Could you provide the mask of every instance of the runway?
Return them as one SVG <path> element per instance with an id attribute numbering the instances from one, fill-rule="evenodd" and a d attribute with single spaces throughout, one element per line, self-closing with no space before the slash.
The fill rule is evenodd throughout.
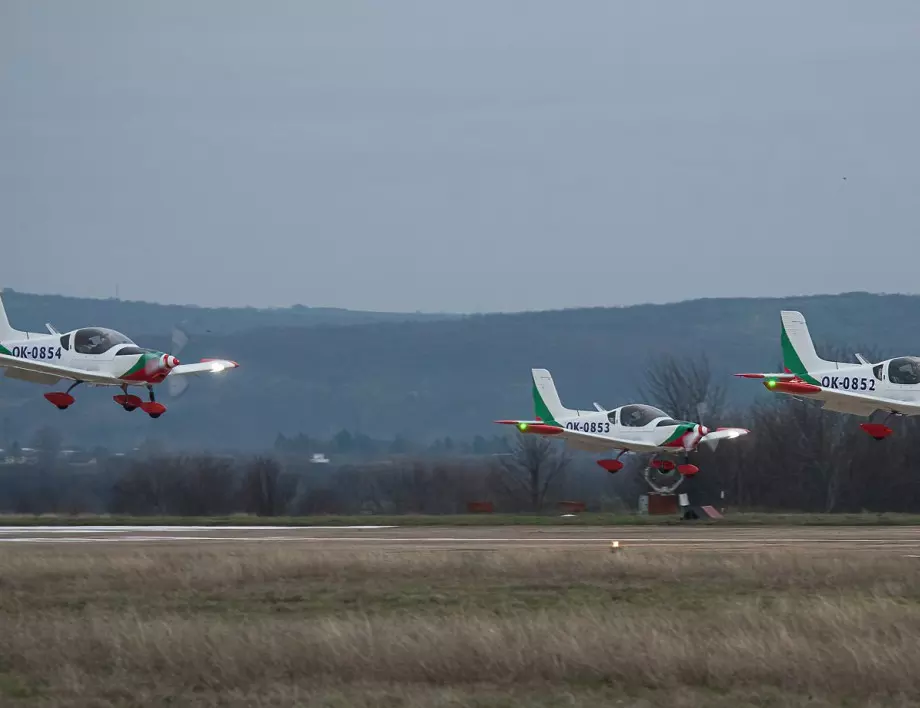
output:
<path id="1" fill-rule="evenodd" d="M 618 541 L 622 548 L 652 548 L 675 551 L 754 552 L 772 549 L 885 551 L 920 557 L 920 527 L 827 527 L 631 526 L 597 526 L 407 527 L 370 525 L 345 527 L 217 526 L 46 526 L 0 527 L 0 544 L 229 544 L 272 543 L 297 544 L 314 549 L 383 550 L 417 551 L 434 550 L 505 550 L 519 548 L 589 549 L 609 549 L 611 541 Z"/>

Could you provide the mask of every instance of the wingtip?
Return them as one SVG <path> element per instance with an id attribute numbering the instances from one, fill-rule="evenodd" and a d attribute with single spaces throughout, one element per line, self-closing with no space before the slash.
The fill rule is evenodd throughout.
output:
<path id="1" fill-rule="evenodd" d="M 204 358 L 200 360 L 202 364 L 203 363 L 215 362 L 216 361 L 225 364 L 227 368 L 239 368 L 239 363 L 235 361 L 231 360 L 222 359 L 216 358 Z"/>

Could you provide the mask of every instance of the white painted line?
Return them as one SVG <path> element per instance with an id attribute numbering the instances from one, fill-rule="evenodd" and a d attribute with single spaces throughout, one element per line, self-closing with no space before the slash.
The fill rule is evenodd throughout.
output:
<path id="1" fill-rule="evenodd" d="M 255 531 L 272 530 L 279 531 L 286 530 L 290 531 L 309 530 L 376 530 L 398 528 L 394 526 L 370 525 L 360 526 L 208 526 L 141 526 L 0 526 L 0 534 L 33 533 L 67 534 L 94 533 L 142 532 L 153 531 L 162 532 L 207 531 L 217 531 L 221 530 L 234 531 Z"/>
<path id="2" fill-rule="evenodd" d="M 285 535 L 281 536 L 197 536 L 136 534 L 132 535 L 93 537 L 51 537 L 29 536 L 0 538 L 0 543 L 68 543 L 201 541 L 226 542 L 255 542 L 276 541 L 311 543 L 342 542 L 372 542 L 388 544 L 418 544 L 462 543 L 467 544 L 488 543 L 538 545 L 548 543 L 563 544 L 610 543 L 610 538 L 562 537 L 537 538 L 477 537 L 382 537 L 338 536 L 334 537 Z M 913 547 L 918 545 L 917 541 L 868 539 L 762 539 L 759 543 L 761 547 L 779 547 L 791 544 L 837 544 L 843 546 L 847 544 L 873 544 L 880 547 Z M 749 542 L 739 539 L 658 539 L 645 538 L 624 540 L 624 547 L 640 548 L 677 546 L 686 547 L 702 547 L 721 544 L 741 544 L 747 547 Z"/>

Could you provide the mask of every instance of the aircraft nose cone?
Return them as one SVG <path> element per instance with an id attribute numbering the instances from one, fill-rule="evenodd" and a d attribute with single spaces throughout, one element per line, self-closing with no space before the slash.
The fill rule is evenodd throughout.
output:
<path id="1" fill-rule="evenodd" d="M 175 356 L 169 355 L 164 355 L 163 359 L 164 367 L 168 369 L 172 369 L 179 365 L 179 360 Z"/>
<path id="2" fill-rule="evenodd" d="M 699 432 L 701 436 L 703 436 L 707 435 L 710 431 L 709 430 L 706 426 L 700 425 L 699 426 Z"/>

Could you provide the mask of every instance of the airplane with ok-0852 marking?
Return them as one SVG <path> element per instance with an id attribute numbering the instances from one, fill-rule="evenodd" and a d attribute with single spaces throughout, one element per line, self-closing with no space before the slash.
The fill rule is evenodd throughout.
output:
<path id="1" fill-rule="evenodd" d="M 892 415 L 905 416 L 920 415 L 920 357 L 904 356 L 873 363 L 856 353 L 859 363 L 838 362 L 825 360 L 818 356 L 803 315 L 795 311 L 781 311 L 781 345 L 785 372 L 781 373 L 743 373 L 735 375 L 744 378 L 763 379 L 764 386 L 771 392 L 783 393 L 797 398 L 821 401 L 823 409 L 870 418 L 859 426 L 876 440 L 884 439 L 893 432 L 885 423 Z M 875 413 L 888 413 L 884 422 L 873 422 Z"/>
<path id="2" fill-rule="evenodd" d="M 613 449 L 621 451 L 616 459 L 599 459 L 597 464 L 613 474 L 624 467 L 620 459 L 625 452 L 656 453 L 649 466 L 660 471 L 669 472 L 677 469 L 683 476 L 692 476 L 700 470 L 689 462 L 689 453 L 696 451 L 702 442 L 714 449 L 720 440 L 737 438 L 750 432 L 742 428 L 719 428 L 712 431 L 701 423 L 675 420 L 658 408 L 641 404 L 632 404 L 608 410 L 595 403 L 595 411 L 566 409 L 562 404 L 549 371 L 542 369 L 532 369 L 534 402 L 536 414 L 536 420 L 501 420 L 496 423 L 518 426 L 520 432 L 559 437 L 575 448 L 593 452 L 603 452 Z M 669 456 L 683 456 L 683 464 L 676 464 Z"/>
<path id="3" fill-rule="evenodd" d="M 76 401 L 70 392 L 79 384 L 120 387 L 123 394 L 114 396 L 114 400 L 127 411 L 142 410 L 152 418 L 158 418 L 167 408 L 155 399 L 153 386 L 171 377 L 205 373 L 216 373 L 239 366 L 236 362 L 222 359 L 207 359 L 198 363 L 182 365 L 174 354 L 140 348 L 126 336 L 113 330 L 95 327 L 79 329 L 62 334 L 47 324 L 49 334 L 18 331 L 11 327 L 0 298 L 0 368 L 5 368 L 7 377 L 43 384 L 53 384 L 63 379 L 73 382 L 66 392 L 45 393 L 45 398 L 60 409 L 66 409 Z M 148 390 L 149 401 L 144 401 L 138 396 L 128 393 L 128 386 L 145 386 Z"/>

